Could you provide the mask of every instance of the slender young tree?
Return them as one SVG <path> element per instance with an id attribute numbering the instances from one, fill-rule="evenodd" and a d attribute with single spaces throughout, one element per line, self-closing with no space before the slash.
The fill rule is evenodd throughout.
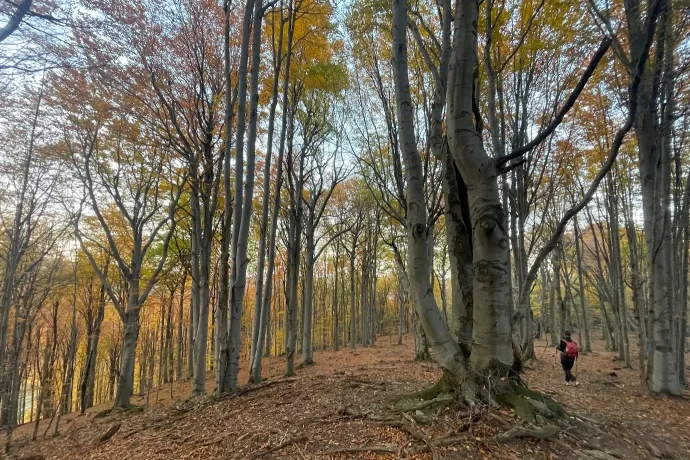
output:
<path id="1" fill-rule="evenodd" d="M 88 232 L 82 223 L 82 210 L 77 215 L 75 221 L 76 234 L 82 249 L 107 292 L 125 327 L 121 367 L 119 374 L 117 395 L 115 405 L 119 407 L 128 407 L 134 387 L 135 352 L 139 334 L 141 308 L 161 275 L 177 220 L 175 214 L 183 187 L 172 187 L 170 196 L 166 197 L 164 190 L 166 164 L 155 143 L 150 150 L 140 150 L 137 137 L 129 137 L 126 124 L 112 126 L 117 143 L 113 151 L 98 149 L 102 125 L 97 121 L 84 121 L 83 135 L 74 139 L 65 138 L 67 148 L 72 158 L 74 169 L 84 188 L 82 208 L 86 205 L 96 218 L 96 226 L 105 238 L 105 244 Z M 127 292 L 120 292 L 109 280 L 89 245 L 96 245 L 112 257 L 118 268 L 120 278 L 126 283 Z M 114 231 L 116 219 L 101 199 L 101 189 L 123 217 L 133 245 L 129 258 L 126 257 L 127 244 L 118 240 Z M 148 254 L 154 244 L 160 247 L 160 254 L 154 264 L 151 274 L 146 277 L 142 276 L 145 263 L 151 263 Z M 115 163 L 114 169 L 106 168 L 106 164 L 111 161 Z M 161 203 L 168 208 L 166 213 L 160 213 Z M 82 123 L 78 118 L 73 118 L 73 123 Z M 175 184 L 168 179 L 167 184 Z"/>

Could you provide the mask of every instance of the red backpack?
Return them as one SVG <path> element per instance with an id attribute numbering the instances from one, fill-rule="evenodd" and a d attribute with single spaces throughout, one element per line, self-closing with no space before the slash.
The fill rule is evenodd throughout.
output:
<path id="1" fill-rule="evenodd" d="M 577 343 L 574 341 L 569 341 L 571 342 L 566 341 L 566 346 L 565 355 L 570 358 L 576 358 L 579 356 L 579 352 Z"/>

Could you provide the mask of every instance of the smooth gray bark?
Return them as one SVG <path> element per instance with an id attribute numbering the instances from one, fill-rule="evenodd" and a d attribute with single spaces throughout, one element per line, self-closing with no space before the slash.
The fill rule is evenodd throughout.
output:
<path id="1" fill-rule="evenodd" d="M 658 76 L 652 71 L 640 72 L 641 81 L 637 97 L 638 108 L 634 123 L 638 146 L 640 182 L 642 197 L 646 248 L 657 248 L 647 251 L 647 264 L 649 276 L 649 313 L 651 331 L 650 342 L 651 353 L 648 359 L 650 390 L 656 393 L 680 394 L 681 390 L 678 362 L 674 353 L 672 320 L 673 306 L 673 278 L 670 230 L 669 202 L 670 196 L 670 152 L 660 147 L 659 139 L 668 134 L 661 131 L 657 121 L 658 97 L 660 93 Z M 645 64 L 651 43 L 655 36 L 657 19 L 660 14 L 664 21 L 657 37 L 657 58 L 662 64 L 656 71 L 669 69 L 664 64 L 672 65 L 665 53 L 666 46 L 674 47 L 670 25 L 673 5 L 671 0 L 655 0 L 644 20 L 642 4 L 632 0 L 626 0 L 624 4 L 626 16 L 631 62 Z M 664 79 L 672 78 L 670 73 L 664 72 Z"/>
<path id="2" fill-rule="evenodd" d="M 223 171 L 224 205 L 221 227 L 221 237 L 220 246 L 218 300 L 214 316 L 215 374 L 216 392 L 221 393 L 227 390 L 226 374 L 228 366 L 229 342 L 228 328 L 229 322 L 230 275 L 229 262 L 232 239 L 233 192 L 231 188 L 230 169 L 232 138 L 232 131 L 231 126 L 234 108 L 231 94 L 232 90 L 230 51 L 230 0 L 225 0 L 224 5 L 224 62 L 225 96 L 225 135 L 223 153 Z"/>
<path id="3" fill-rule="evenodd" d="M 237 154 L 235 165 L 235 171 L 236 201 L 241 194 L 241 213 L 235 215 L 233 234 L 233 253 L 231 279 L 230 304 L 231 310 L 229 344 L 230 348 L 228 374 L 226 380 L 225 390 L 232 390 L 236 389 L 240 363 L 240 351 L 242 343 L 241 330 L 241 325 L 246 287 L 250 222 L 253 205 L 255 171 L 256 143 L 258 124 L 259 80 L 261 49 L 261 42 L 263 11 L 261 0 L 254 0 L 254 5 L 252 32 L 252 57 L 250 90 L 249 129 L 247 140 L 247 153 L 246 180 L 243 184 L 238 178 L 242 175 L 243 166 L 239 146 L 242 142 L 244 133 L 238 128 L 236 148 Z M 239 185 L 243 185 L 243 191 L 238 193 Z M 242 95 L 242 82 L 240 82 L 240 98 Z M 239 209 L 236 204 L 236 214 Z"/>
<path id="4" fill-rule="evenodd" d="M 270 332 L 268 328 L 273 291 L 273 275 L 275 260 L 276 237 L 282 196 L 281 192 L 283 181 L 283 159 L 285 147 L 289 111 L 289 80 L 294 32 L 294 25 L 296 10 L 292 2 L 289 3 L 287 50 L 285 60 L 285 67 L 282 91 L 282 103 L 281 126 L 277 164 L 276 182 L 270 232 L 268 243 L 268 263 L 263 297 L 262 316 L 266 321 L 261 323 L 261 328 L 266 330 L 266 351 L 270 350 Z M 254 363 L 250 371 L 252 380 L 259 381 L 261 374 L 261 358 L 255 355 Z M 261 341 L 261 333 L 258 340 Z M 261 348 L 260 343 L 257 349 Z"/>
<path id="5" fill-rule="evenodd" d="M 461 357 L 459 345 L 452 337 L 435 302 L 430 285 L 427 239 L 427 213 L 424 190 L 424 179 L 422 163 L 417 151 L 408 73 L 407 42 L 406 30 L 407 26 L 407 6 L 405 0 L 393 0 L 393 25 L 392 29 L 393 43 L 393 66 L 396 106 L 399 123 L 399 142 L 405 166 L 406 181 L 408 260 L 407 266 L 413 302 L 423 328 L 430 341 L 435 358 L 446 372 L 459 381 L 465 378 L 465 364 Z"/>
<path id="6" fill-rule="evenodd" d="M 268 121 L 267 138 L 267 149 L 264 170 L 262 209 L 260 227 L 255 294 L 254 316 L 252 330 L 252 337 L 250 353 L 250 381 L 261 381 L 261 366 L 260 362 L 262 357 L 266 333 L 266 322 L 269 311 L 270 304 L 264 302 L 264 282 L 266 255 L 266 244 L 270 202 L 271 168 L 272 161 L 276 111 L 279 96 L 280 80 L 280 73 L 282 66 L 283 57 L 282 53 L 285 22 L 280 12 L 280 25 L 278 29 L 278 41 L 276 46 L 274 33 L 272 37 L 273 45 L 273 81 Z M 278 174 L 282 174 L 282 155 L 279 156 Z M 280 194 L 280 187 L 276 186 L 276 194 Z M 271 30 L 275 30 L 275 24 L 272 24 Z M 277 178 L 276 182 L 280 183 L 281 178 Z"/>
<path id="7" fill-rule="evenodd" d="M 474 88 L 474 69 L 478 62 L 477 51 L 478 2 L 474 0 L 457 0 L 454 25 L 454 45 L 449 74 L 449 91 L 447 116 L 449 144 L 456 164 L 467 186 L 472 226 L 474 321 L 473 332 L 473 344 L 470 362 L 474 370 L 482 375 L 495 374 L 491 369 L 496 368 L 502 372 L 512 367 L 513 355 L 511 328 L 509 264 L 509 249 L 508 236 L 504 227 L 505 217 L 498 187 L 498 173 L 494 161 L 487 155 L 473 118 Z"/>
<path id="8" fill-rule="evenodd" d="M 582 254 L 580 241 L 581 237 L 577 217 L 576 215 L 574 218 L 574 233 L 576 257 L 578 282 L 579 303 L 580 311 L 580 315 L 582 319 L 582 325 L 577 325 L 581 329 L 582 335 L 581 344 L 584 352 L 591 352 L 591 338 L 589 326 L 588 309 L 584 287 Z"/>

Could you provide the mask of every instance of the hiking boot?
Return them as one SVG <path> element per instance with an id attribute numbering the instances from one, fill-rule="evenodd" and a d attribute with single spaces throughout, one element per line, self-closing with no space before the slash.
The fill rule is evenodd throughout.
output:
<path id="1" fill-rule="evenodd" d="M 566 386 L 570 386 L 572 384 L 568 381 L 566 381 L 565 384 Z"/>

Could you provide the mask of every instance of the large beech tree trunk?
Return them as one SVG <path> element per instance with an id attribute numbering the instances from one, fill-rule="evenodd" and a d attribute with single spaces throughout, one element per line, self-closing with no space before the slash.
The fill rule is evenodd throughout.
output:
<path id="1" fill-rule="evenodd" d="M 632 63 L 641 62 L 648 52 L 650 39 L 654 36 L 656 18 L 660 11 L 663 23 L 659 29 L 656 40 L 658 61 L 649 65 L 658 67 L 642 74 L 637 101 L 638 108 L 634 122 L 639 154 L 639 171 L 646 244 L 649 281 L 650 354 L 648 358 L 648 376 L 651 390 L 656 393 L 681 394 L 681 389 L 678 362 L 674 353 L 677 349 L 673 342 L 672 314 L 674 310 L 672 248 L 670 221 L 670 152 L 664 147 L 665 137 L 670 135 L 670 129 L 659 124 L 657 112 L 663 88 L 658 87 L 662 79 L 665 85 L 672 85 L 673 72 L 667 71 L 673 62 L 672 0 L 658 0 L 654 2 L 649 17 L 642 19 L 646 10 L 641 2 L 625 0 L 625 6 Z M 667 114 L 662 112 L 662 120 L 668 121 Z M 663 71 L 663 78 L 656 74 Z"/>
<path id="2" fill-rule="evenodd" d="M 456 164 L 466 184 L 472 225 L 474 323 L 473 332 L 473 344 L 470 363 L 474 371 L 486 376 L 495 369 L 502 373 L 511 367 L 513 360 L 511 329 L 509 262 L 509 242 L 497 179 L 498 173 L 494 161 L 487 155 L 473 118 L 474 70 L 477 65 L 477 38 L 478 4 L 477 0 L 456 0 L 453 56 L 449 67 L 448 106 L 447 115 L 449 144 Z"/>
<path id="3" fill-rule="evenodd" d="M 413 119 L 413 112 L 408 73 L 407 46 L 407 6 L 405 0 L 393 0 L 393 68 L 399 129 L 400 147 L 404 158 L 406 178 L 408 258 L 407 269 L 413 301 L 421 323 L 430 341 L 435 358 L 447 373 L 460 383 L 465 377 L 465 365 L 458 344 L 451 335 L 436 304 L 430 284 L 427 241 L 428 237 L 426 206 L 424 192 L 424 178 L 422 162 L 417 151 Z"/>

